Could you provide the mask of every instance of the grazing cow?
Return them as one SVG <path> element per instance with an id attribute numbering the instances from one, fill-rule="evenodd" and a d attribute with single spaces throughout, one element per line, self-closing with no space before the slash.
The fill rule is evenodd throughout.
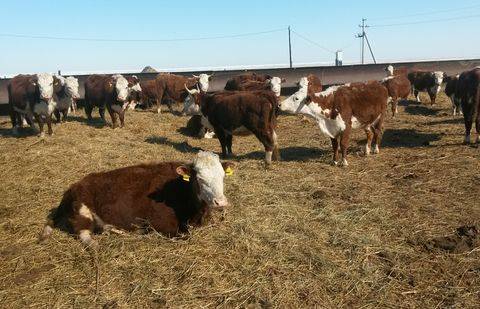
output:
<path id="1" fill-rule="evenodd" d="M 161 104 L 167 104 L 170 111 L 173 111 L 172 102 L 183 102 L 189 93 L 184 89 L 185 84 L 189 89 L 197 87 L 204 92 L 208 91 L 209 85 L 212 75 L 202 74 L 198 76 L 195 75 L 191 78 L 173 74 L 161 73 L 157 75 L 156 80 L 155 98 L 157 106 L 157 112 L 161 113 Z"/>
<path id="2" fill-rule="evenodd" d="M 476 68 L 472 70 L 464 72 L 459 76 L 455 93 L 455 100 L 460 101 L 464 118 L 465 130 L 465 144 L 469 144 L 471 139 L 470 134 L 474 117 L 476 117 L 475 122 L 476 130 L 477 134 L 476 143 L 480 143 L 480 90 L 480 68 Z"/>
<path id="3" fill-rule="evenodd" d="M 110 171 L 90 174 L 71 186 L 64 194 L 61 203 L 48 221 L 39 239 L 45 240 L 52 232 L 54 227 L 61 227 L 67 225 L 72 231 L 86 245 L 93 245 L 94 241 L 91 236 L 94 231 L 113 231 L 117 229 L 131 231 L 141 228 L 146 229 L 151 228 L 156 231 L 172 237 L 188 231 L 188 225 L 201 225 L 210 215 L 212 209 L 221 209 L 228 206 L 228 201 L 224 194 L 224 176 L 232 173 L 233 163 L 227 162 L 221 163 L 217 155 L 209 152 L 199 151 L 192 163 L 172 162 L 145 164 L 127 167 Z"/>
<path id="4" fill-rule="evenodd" d="M 14 134 L 18 134 L 18 127 L 22 127 L 23 117 L 25 117 L 33 129 L 33 116 L 39 125 L 40 137 L 44 136 L 43 128 L 46 121 L 49 135 L 53 135 L 51 120 L 51 116 L 55 109 L 56 102 L 52 98 L 54 93 L 61 87 L 59 81 L 54 79 L 52 75 L 47 73 L 32 75 L 18 75 L 13 78 L 8 85 L 8 91 L 10 111 L 10 115 Z"/>
<path id="5" fill-rule="evenodd" d="M 85 109 L 88 119 L 91 120 L 93 107 L 98 106 L 100 116 L 104 122 L 105 120 L 105 108 L 107 108 L 112 120 L 112 127 L 116 129 L 117 123 L 117 115 L 119 116 L 121 128 L 124 126 L 124 122 L 125 110 L 128 106 L 130 102 L 128 101 L 130 93 L 129 83 L 127 79 L 122 76 L 117 74 L 112 76 L 104 75 L 90 75 L 85 82 Z"/>
<path id="6" fill-rule="evenodd" d="M 265 81 L 259 81 L 249 80 L 244 82 L 237 85 L 237 91 L 249 91 L 266 90 L 270 90 L 274 92 L 277 97 L 279 97 L 281 93 L 281 83 L 285 81 L 284 80 L 278 77 L 272 77 L 272 78 Z"/>
<path id="7" fill-rule="evenodd" d="M 54 92 L 53 99 L 56 103 L 56 105 L 54 113 L 57 119 L 57 123 L 61 121 L 60 112 L 63 116 L 62 121 L 66 121 L 66 118 L 70 110 L 76 111 L 76 100 L 80 99 L 79 90 L 79 85 L 78 81 L 75 77 L 69 76 L 71 77 L 54 76 L 54 79 L 58 80 L 61 86 L 58 91 Z"/>
<path id="8" fill-rule="evenodd" d="M 397 112 L 397 107 L 399 99 L 407 100 L 411 90 L 411 86 L 410 82 L 406 76 L 407 75 L 392 75 L 383 79 L 381 82 L 386 88 L 388 92 L 389 100 L 391 103 L 392 115 L 394 118 Z"/>
<path id="9" fill-rule="evenodd" d="M 455 76 L 449 76 L 445 78 L 446 85 L 445 86 L 445 93 L 450 99 L 452 103 L 453 112 L 453 116 L 456 116 L 457 111 L 457 109 L 460 114 L 462 114 L 462 112 L 460 104 L 460 100 L 456 100 L 455 97 L 455 93 L 457 85 L 459 78 L 460 74 Z"/>
<path id="10" fill-rule="evenodd" d="M 337 86 L 329 88 L 318 95 L 310 96 L 305 89 L 301 89 L 288 98 L 281 102 L 280 109 L 290 113 L 300 113 L 311 117 L 317 121 L 321 131 L 331 139 L 333 151 L 333 162 L 336 166 L 338 163 L 339 141 L 342 154 L 342 166 L 348 166 L 346 158 L 350 135 L 352 129 L 360 128 L 365 130 L 367 137 L 367 142 L 365 151 L 366 155 L 370 154 L 372 139 L 375 139 L 375 144 L 374 153 L 379 153 L 379 147 L 381 140 L 383 123 L 386 112 L 388 93 L 385 87 L 378 82 L 370 82 L 365 84 L 361 83 L 354 83 L 348 86 Z"/>
<path id="11" fill-rule="evenodd" d="M 321 81 L 317 76 L 313 74 L 310 74 L 306 77 L 302 77 L 298 83 L 299 88 L 305 88 L 310 95 L 321 92 L 323 88 Z"/>
<path id="12" fill-rule="evenodd" d="M 445 75 L 444 72 L 437 71 L 433 72 L 419 71 L 415 71 L 413 72 L 409 72 L 407 76 L 412 86 L 412 90 L 417 102 L 420 102 L 419 92 L 427 92 L 429 96 L 431 101 L 431 105 L 435 105 L 436 96 L 440 91 L 443 80 Z"/>
<path id="13" fill-rule="evenodd" d="M 238 132 L 247 130 L 254 134 L 265 147 L 265 161 L 267 165 L 271 164 L 272 156 L 274 160 L 279 160 L 279 155 L 276 131 L 276 112 L 278 103 L 277 98 L 272 91 L 221 91 L 211 94 L 195 91 L 190 91 L 189 99 L 185 101 L 184 112 L 190 115 L 203 115 L 214 130 L 215 134 L 219 140 L 222 148 L 222 156 L 226 157 L 233 154 L 232 149 L 232 144 L 233 134 Z"/>

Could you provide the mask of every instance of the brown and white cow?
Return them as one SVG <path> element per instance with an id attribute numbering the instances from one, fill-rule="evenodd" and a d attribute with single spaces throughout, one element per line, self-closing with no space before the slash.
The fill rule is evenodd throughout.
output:
<path id="1" fill-rule="evenodd" d="M 411 91 L 411 84 L 409 80 L 405 74 L 396 74 L 398 75 L 393 74 L 383 79 L 381 82 L 386 88 L 388 92 L 389 100 L 391 104 L 392 115 L 394 118 L 397 112 L 397 107 L 399 99 L 407 100 L 409 95 Z"/>
<path id="2" fill-rule="evenodd" d="M 309 74 L 308 76 L 304 77 L 302 77 L 298 83 L 299 88 L 305 88 L 310 95 L 321 92 L 323 88 L 321 81 L 317 76 L 313 74 Z"/>
<path id="3" fill-rule="evenodd" d="M 100 117 L 105 121 L 105 107 L 108 111 L 112 120 L 112 126 L 114 129 L 117 125 L 117 114 L 120 120 L 120 126 L 123 127 L 124 123 L 125 111 L 129 104 L 130 92 L 129 83 L 127 79 L 119 74 L 111 76 L 107 75 L 90 75 L 85 82 L 85 111 L 89 120 L 92 120 L 92 112 L 94 107 L 97 106 L 99 110 Z"/>
<path id="4" fill-rule="evenodd" d="M 215 135 L 211 126 L 203 115 L 193 115 L 188 121 L 186 125 L 186 128 L 189 133 L 193 136 L 200 138 L 205 138 L 209 139 L 214 137 Z"/>
<path id="5" fill-rule="evenodd" d="M 228 201 L 224 194 L 224 176 L 232 173 L 233 163 L 229 162 L 221 163 L 218 156 L 212 153 L 200 151 L 191 163 L 169 162 L 135 165 L 110 171 L 90 174 L 71 186 L 64 194 L 59 206 L 49 219 L 40 236 L 41 241 L 51 235 L 53 228 L 67 226 L 86 245 L 94 244 L 92 237 L 93 231 L 132 231 L 138 229 L 151 229 L 169 236 L 174 236 L 187 231 L 189 226 L 201 225 L 210 216 L 212 209 L 222 209 L 228 205 Z"/>
<path id="6" fill-rule="evenodd" d="M 10 111 L 10 115 L 14 134 L 18 134 L 18 128 L 22 126 L 24 116 L 32 127 L 34 127 L 33 116 L 39 125 L 40 136 L 44 136 L 43 128 L 46 121 L 48 128 L 48 134 L 53 135 L 51 116 L 55 109 L 56 103 L 52 98 L 55 91 L 59 90 L 60 82 L 47 72 L 34 75 L 17 75 L 10 81 L 7 87 L 8 91 Z"/>
<path id="7" fill-rule="evenodd" d="M 475 125 L 477 134 L 476 143 L 480 143 L 480 69 L 478 67 L 472 70 L 464 72 L 460 75 L 457 84 L 455 94 L 455 100 L 460 102 L 464 118 L 465 130 L 465 138 L 464 140 L 465 144 L 469 144 L 471 140 L 470 134 L 472 127 L 473 119 L 475 116 Z"/>
<path id="8" fill-rule="evenodd" d="M 233 77 L 228 80 L 225 85 L 224 90 L 228 90 L 232 91 L 239 90 L 240 85 L 248 81 L 251 81 L 264 82 L 273 78 L 271 76 L 267 74 L 258 74 L 254 72 L 246 72 L 241 74 L 240 74 Z"/>
<path id="9" fill-rule="evenodd" d="M 436 97 L 439 92 L 440 92 L 444 77 L 445 77 L 445 73 L 440 71 L 429 72 L 427 71 L 416 71 L 410 72 L 407 76 L 412 86 L 412 90 L 417 102 L 420 102 L 419 92 L 427 92 L 429 96 L 431 101 L 431 105 L 435 105 Z"/>
<path id="10" fill-rule="evenodd" d="M 447 76 L 445 79 L 446 84 L 444 89 L 445 93 L 450 99 L 452 103 L 453 115 L 454 116 L 456 116 L 457 112 L 457 111 L 461 114 L 463 113 L 462 112 L 460 104 L 460 100 L 456 100 L 455 97 L 455 93 L 457 85 L 460 75 L 456 75 L 454 76 Z"/>
<path id="11" fill-rule="evenodd" d="M 375 139 L 375 144 L 374 153 L 379 153 L 379 148 L 381 140 L 383 123 L 386 112 L 388 93 L 385 87 L 378 82 L 371 82 L 367 83 L 355 83 L 348 85 L 331 87 L 317 95 L 310 96 L 305 89 L 301 89 L 291 96 L 280 103 L 280 110 L 295 114 L 304 114 L 316 120 L 319 126 L 321 131 L 331 139 L 333 151 L 333 164 L 338 165 L 338 154 L 340 145 L 342 153 L 342 165 L 347 166 L 348 164 L 346 158 L 350 135 L 352 129 L 364 129 L 367 136 L 367 141 L 365 153 L 369 156 L 371 149 L 372 139 Z"/>
<path id="12" fill-rule="evenodd" d="M 190 115 L 203 115 L 214 131 L 221 144 L 222 150 L 222 156 L 225 157 L 233 155 L 232 148 L 232 143 L 233 135 L 239 131 L 249 131 L 255 135 L 265 148 L 265 161 L 267 165 L 271 164 L 272 159 L 279 160 L 279 153 L 277 140 L 276 127 L 276 114 L 278 102 L 275 94 L 271 91 L 221 91 L 211 94 L 195 91 L 190 91 L 189 97 L 184 103 L 184 112 Z"/>
<path id="13" fill-rule="evenodd" d="M 155 81 L 156 85 L 155 90 L 155 99 L 157 106 L 157 112 L 161 113 L 161 104 L 167 104 L 170 111 L 173 111 L 172 104 L 174 102 L 183 102 L 188 94 L 185 88 L 185 84 L 189 90 L 190 89 L 198 87 L 202 91 L 207 92 L 212 75 L 203 74 L 197 75 L 199 76 L 187 77 L 173 74 L 161 73 L 157 75 Z"/>
<path id="14" fill-rule="evenodd" d="M 79 90 L 79 86 L 78 79 L 72 76 L 67 77 L 59 76 L 54 76 L 54 79 L 58 80 L 61 86 L 58 90 L 54 92 L 53 99 L 56 103 L 55 109 L 54 113 L 57 119 L 57 122 L 66 121 L 66 118 L 70 110 L 76 111 L 76 100 L 80 99 Z M 62 114 L 63 118 L 59 115 Z"/>
<path id="15" fill-rule="evenodd" d="M 139 100 L 139 104 L 144 108 L 148 108 L 156 104 L 157 99 L 156 98 L 157 93 L 156 88 L 156 82 L 155 78 L 150 80 L 140 81 L 140 86 L 142 90 L 141 95 L 138 99 Z"/>
<path id="16" fill-rule="evenodd" d="M 248 73 L 238 75 L 228 80 L 224 89 L 231 91 L 248 91 L 267 90 L 272 90 L 278 98 L 281 94 L 281 85 L 285 80 L 278 77 L 272 77 L 269 75 L 264 74 Z"/>
<path id="17" fill-rule="evenodd" d="M 408 72 L 408 69 L 405 67 L 395 67 L 392 65 L 388 65 L 385 69 L 385 70 L 387 73 L 387 77 L 390 76 L 394 76 L 403 75 L 407 76 Z"/>

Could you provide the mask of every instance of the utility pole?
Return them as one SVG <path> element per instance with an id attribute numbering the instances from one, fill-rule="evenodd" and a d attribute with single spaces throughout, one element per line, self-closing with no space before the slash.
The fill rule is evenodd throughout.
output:
<path id="1" fill-rule="evenodd" d="M 292 68 L 292 59 L 291 42 L 291 29 L 289 25 L 288 30 L 288 35 L 289 51 L 289 60 L 290 68 Z"/>
<path id="2" fill-rule="evenodd" d="M 362 18 L 362 24 L 358 26 L 362 29 L 362 32 L 361 33 L 356 35 L 357 38 L 361 38 L 362 39 L 361 56 L 361 61 L 362 65 L 365 64 L 365 41 L 366 41 L 371 55 L 374 62 L 376 65 L 376 59 L 375 57 L 366 33 L 365 29 L 369 27 L 369 26 L 365 24 L 366 20 L 365 18 Z"/>

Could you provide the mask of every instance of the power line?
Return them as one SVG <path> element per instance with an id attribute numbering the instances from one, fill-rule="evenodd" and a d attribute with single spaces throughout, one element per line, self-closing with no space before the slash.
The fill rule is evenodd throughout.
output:
<path id="1" fill-rule="evenodd" d="M 308 42 L 318 47 L 323 50 L 333 54 L 335 54 L 335 51 L 333 51 L 327 48 L 304 36 L 300 34 L 292 29 L 291 31 L 299 37 Z"/>
<path id="2" fill-rule="evenodd" d="M 415 13 L 406 15 L 395 16 L 376 18 L 370 18 L 370 20 L 382 20 L 401 19 L 415 17 L 422 16 L 433 15 L 445 13 L 449 13 L 459 11 L 467 10 L 471 9 L 480 8 L 480 5 L 472 5 L 474 6 L 470 6 L 466 7 L 441 10 L 428 12 L 419 13 Z"/>
<path id="3" fill-rule="evenodd" d="M 411 25 L 424 24 L 440 22 L 457 20 L 464 19 L 475 18 L 480 17 L 480 13 L 475 15 L 470 15 L 454 17 L 450 18 L 446 18 L 429 20 L 412 22 L 398 23 L 388 24 L 384 24 L 372 25 L 369 27 L 374 28 L 391 27 L 398 26 Z"/>
<path id="4" fill-rule="evenodd" d="M 284 31 L 288 28 L 280 28 L 271 30 L 239 34 L 229 35 L 211 36 L 191 38 L 167 39 L 119 39 L 97 38 L 70 37 L 49 36 L 41 35 L 12 34 L 4 33 L 0 33 L 0 37 L 20 38 L 31 39 L 61 40 L 66 41 L 79 41 L 102 42 L 172 42 L 191 41 L 212 40 L 234 38 L 254 36 Z"/>

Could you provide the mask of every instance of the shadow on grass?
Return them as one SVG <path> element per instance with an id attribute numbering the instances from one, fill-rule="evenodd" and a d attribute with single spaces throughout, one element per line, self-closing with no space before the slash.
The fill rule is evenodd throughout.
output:
<path id="1" fill-rule="evenodd" d="M 425 147 L 429 146 L 431 142 L 440 140 L 440 134 L 432 133 L 420 133 L 413 129 L 389 129 L 384 132 L 382 140 L 382 147 L 394 148 L 401 147 L 413 148 L 418 147 Z"/>
<path id="2" fill-rule="evenodd" d="M 83 123 L 89 126 L 96 128 L 102 128 L 107 127 L 110 125 L 104 121 L 100 118 L 94 118 L 91 120 L 89 120 L 85 117 L 80 116 L 76 115 L 69 115 L 67 118 L 67 122 L 70 121 L 75 121 L 81 123 Z"/>
<path id="3" fill-rule="evenodd" d="M 156 144 L 170 146 L 182 153 L 196 153 L 201 150 L 203 150 L 202 148 L 196 147 L 191 146 L 187 141 L 181 142 L 174 142 L 169 140 L 168 138 L 155 136 L 150 136 L 145 139 L 145 142 L 152 144 Z"/>
<path id="4" fill-rule="evenodd" d="M 280 147 L 280 151 L 281 161 L 291 162 L 294 161 L 299 161 L 304 162 L 312 160 L 318 160 L 324 157 L 328 154 L 328 151 L 312 147 L 298 147 L 294 146 L 292 147 Z M 255 151 L 246 154 L 235 156 L 235 158 L 240 159 L 247 159 L 264 160 L 265 156 L 265 151 Z"/>

